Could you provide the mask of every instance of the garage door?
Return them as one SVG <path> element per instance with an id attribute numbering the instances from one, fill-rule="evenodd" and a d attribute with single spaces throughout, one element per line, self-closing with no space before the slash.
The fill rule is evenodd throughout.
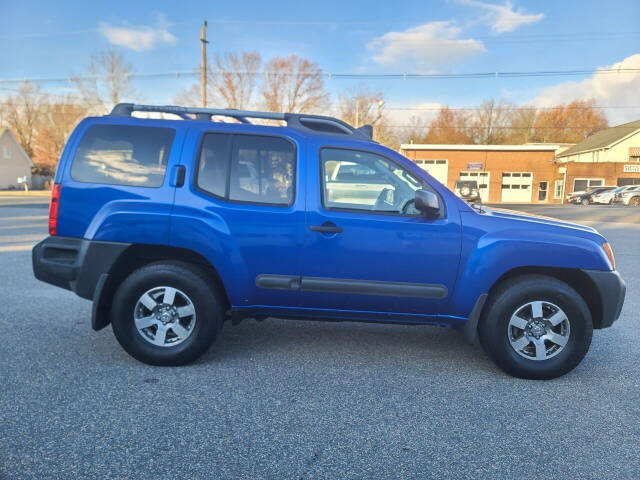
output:
<path id="1" fill-rule="evenodd" d="M 531 172 L 504 172 L 502 175 L 501 198 L 501 202 L 520 203 L 530 203 L 532 198 L 532 192 L 533 176 Z"/>
<path id="2" fill-rule="evenodd" d="M 477 182 L 482 202 L 487 202 L 489 198 L 489 188 L 490 172 L 482 171 L 461 171 L 459 177 L 459 181 L 468 181 L 472 180 Z"/>
<path id="3" fill-rule="evenodd" d="M 448 160 L 444 159 L 427 160 L 419 159 L 414 161 L 418 165 L 441 183 L 446 186 L 448 177 Z"/>

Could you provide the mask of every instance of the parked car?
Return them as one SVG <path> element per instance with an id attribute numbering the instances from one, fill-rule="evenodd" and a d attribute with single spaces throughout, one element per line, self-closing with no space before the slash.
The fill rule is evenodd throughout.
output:
<path id="1" fill-rule="evenodd" d="M 621 186 L 614 189 L 605 190 L 605 191 L 592 195 L 591 199 L 592 203 L 601 204 L 612 204 L 616 195 L 623 192 L 631 186 Z"/>
<path id="2" fill-rule="evenodd" d="M 479 192 L 478 185 L 477 181 L 473 180 L 473 181 L 466 180 L 460 181 L 460 180 L 455 183 L 454 191 L 460 198 L 469 203 L 477 203 L 481 201 L 481 197 Z"/>
<path id="3" fill-rule="evenodd" d="M 121 347 L 138 360 L 155 365 L 183 365 L 196 359 L 208 349 L 227 320 L 234 324 L 244 319 L 273 317 L 440 325 L 458 328 L 470 344 L 478 339 L 490 357 L 506 372 L 522 378 L 550 379 L 576 368 L 589 349 L 593 330 L 609 327 L 618 318 L 625 297 L 625 284 L 616 270 L 613 253 L 605 238 L 591 227 L 498 210 L 472 208 L 418 166 L 396 152 L 371 140 L 371 127 L 354 128 L 335 118 L 308 115 L 120 104 L 108 116 L 83 119 L 72 134 L 58 164 L 49 213 L 49 236 L 33 248 L 33 267 L 36 278 L 74 292 L 92 301 L 91 326 L 97 331 L 110 324 Z M 133 111 L 172 113 L 183 120 L 134 118 Z M 348 189 L 336 196 L 335 183 L 348 165 Z M 287 126 L 251 125 L 253 118 L 282 120 Z M 241 123 L 212 122 L 211 116 L 228 116 Z M 372 203 L 372 184 L 378 194 Z"/>
<path id="4" fill-rule="evenodd" d="M 370 205 L 373 207 L 380 198 L 380 193 L 386 188 L 392 188 L 392 184 L 385 178 L 384 173 L 364 165 L 357 163 L 344 161 L 340 162 L 335 162 L 327 163 L 325 183 L 326 187 L 327 201 L 345 203 L 351 203 L 361 205 Z M 379 202 L 379 206 L 384 204 L 384 202 Z"/>
<path id="5" fill-rule="evenodd" d="M 570 197 L 569 202 L 577 204 L 588 205 L 594 203 L 594 196 L 598 195 L 602 193 L 607 192 L 616 188 L 615 186 L 604 186 L 602 187 L 598 187 L 588 190 L 588 191 L 578 195 L 574 195 Z"/>
<path id="6" fill-rule="evenodd" d="M 640 206 L 640 185 L 629 186 L 629 187 L 623 191 L 617 194 L 614 198 L 614 203 L 620 203 L 625 205 L 634 206 Z"/>

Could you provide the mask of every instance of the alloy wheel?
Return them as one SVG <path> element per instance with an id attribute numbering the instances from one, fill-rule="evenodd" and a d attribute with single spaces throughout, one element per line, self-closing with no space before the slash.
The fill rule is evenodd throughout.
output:
<path id="1" fill-rule="evenodd" d="M 183 292 L 175 288 L 166 286 L 160 286 L 147 291 L 138 299 L 134 311 L 134 321 L 137 331 L 147 342 L 160 347 L 169 347 L 177 345 L 185 341 L 193 333 L 196 321 L 196 314 L 194 305 L 190 298 Z"/>
<path id="2" fill-rule="evenodd" d="M 554 357 L 562 351 L 568 342 L 570 334 L 570 325 L 568 317 L 560 307 L 550 302 L 538 300 L 527 303 L 517 308 L 511 316 L 508 326 L 508 336 L 511 346 L 520 356 L 532 360 L 541 361 Z"/>

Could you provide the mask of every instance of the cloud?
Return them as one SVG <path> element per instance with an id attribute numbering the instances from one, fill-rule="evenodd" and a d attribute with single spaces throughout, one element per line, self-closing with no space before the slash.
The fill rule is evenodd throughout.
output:
<path id="1" fill-rule="evenodd" d="M 489 24 L 493 32 L 498 34 L 512 31 L 523 25 L 538 22 L 544 18 L 544 14 L 531 14 L 527 13 L 521 8 L 516 9 L 509 0 L 504 5 L 488 3 L 475 0 L 460 0 L 461 3 L 471 6 L 480 8 L 488 12 L 480 18 L 482 22 Z"/>
<path id="2" fill-rule="evenodd" d="M 533 104 L 539 106 L 551 106 L 576 100 L 594 98 L 597 105 L 606 106 L 633 106 L 638 104 L 638 92 L 640 92 L 640 71 L 635 72 L 609 73 L 594 74 L 589 78 L 580 81 L 568 81 L 545 89 L 533 100 Z M 632 108 L 619 108 L 605 110 L 608 119 L 612 125 L 640 119 L 640 110 Z M 640 69 L 640 54 L 636 54 L 626 58 L 622 61 L 609 66 L 601 67 L 597 69 Z"/>
<path id="3" fill-rule="evenodd" d="M 161 43 L 172 44 L 176 42 L 177 38 L 168 31 L 168 23 L 161 17 L 159 23 L 156 27 L 143 26 L 125 27 L 114 26 L 104 22 L 100 23 L 100 32 L 111 44 L 129 48 L 137 52 L 154 49 L 156 45 Z"/>
<path id="4" fill-rule="evenodd" d="M 386 66 L 399 65 L 408 65 L 410 70 L 421 69 L 431 69 L 440 64 L 453 62 L 486 51 L 482 42 L 470 38 L 466 39 L 459 38 L 461 30 L 450 21 L 434 21 L 410 28 L 401 32 L 389 32 L 373 40 L 367 45 L 368 49 L 375 52 L 373 58 L 376 63 Z"/>

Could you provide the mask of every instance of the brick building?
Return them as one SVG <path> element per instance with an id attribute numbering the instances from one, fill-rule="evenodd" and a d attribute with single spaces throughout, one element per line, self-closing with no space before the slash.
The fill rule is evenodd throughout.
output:
<path id="1" fill-rule="evenodd" d="M 488 203 L 561 203 L 563 195 L 564 175 L 556 162 L 556 154 L 567 148 L 569 145 L 547 144 L 504 145 L 444 145 L 422 144 L 403 144 L 401 148 L 401 153 L 416 163 L 452 190 L 457 180 L 477 180 L 482 200 Z"/>
<path id="2" fill-rule="evenodd" d="M 640 184 L 640 121 L 636 121 L 606 129 L 600 131 L 581 142 L 557 154 L 558 164 L 566 167 L 566 189 L 568 193 L 575 191 L 582 191 L 588 188 L 601 185 L 619 185 Z"/>
<path id="3" fill-rule="evenodd" d="M 477 180 L 483 202 L 490 203 L 563 203 L 567 194 L 599 186 L 640 184 L 640 120 L 599 131 L 578 144 L 469 145 L 405 144 L 401 146 L 401 153 L 415 162 L 441 182 L 453 190 L 457 180 Z"/>

